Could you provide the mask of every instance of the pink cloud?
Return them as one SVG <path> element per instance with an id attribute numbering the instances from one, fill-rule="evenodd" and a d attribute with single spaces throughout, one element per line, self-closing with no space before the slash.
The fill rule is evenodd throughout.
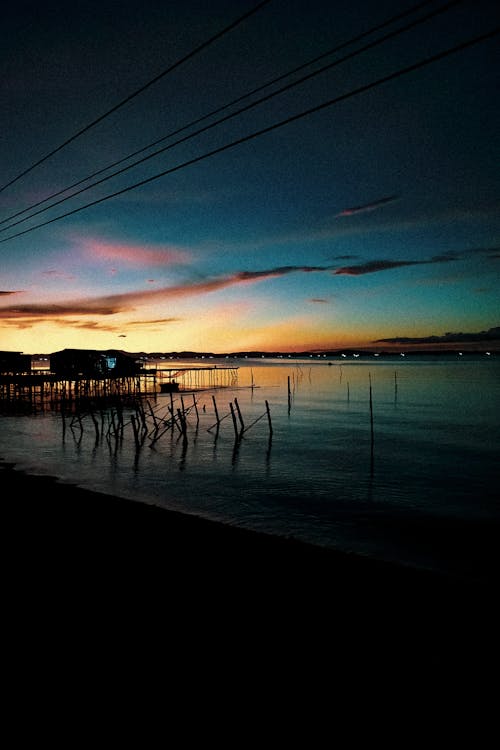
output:
<path id="1" fill-rule="evenodd" d="M 117 242 L 108 242 L 97 240 L 85 240 L 83 244 L 86 251 L 93 257 L 103 261 L 119 261 L 125 265 L 142 266 L 163 266 L 185 264 L 191 260 L 191 253 L 184 249 L 168 245 L 150 246 Z"/>

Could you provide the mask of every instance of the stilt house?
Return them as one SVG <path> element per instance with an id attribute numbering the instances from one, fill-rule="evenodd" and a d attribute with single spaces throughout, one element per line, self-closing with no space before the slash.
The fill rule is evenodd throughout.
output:
<path id="1" fill-rule="evenodd" d="M 0 374 L 25 374 L 31 372 L 32 364 L 32 360 L 31 355 L 25 355 L 21 352 L 0 351 Z"/>
<path id="2" fill-rule="evenodd" d="M 76 377 L 96 378 L 109 377 L 125 377 L 139 374 L 142 370 L 143 364 L 135 356 L 119 350 L 109 350 L 105 351 L 76 349 L 66 349 L 50 354 L 50 371 L 58 376 L 71 378 Z"/>

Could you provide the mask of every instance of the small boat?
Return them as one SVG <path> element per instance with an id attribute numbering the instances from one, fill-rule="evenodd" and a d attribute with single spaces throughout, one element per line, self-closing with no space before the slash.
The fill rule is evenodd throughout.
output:
<path id="1" fill-rule="evenodd" d="M 160 392 L 163 393 L 179 392 L 179 383 L 175 381 L 168 381 L 170 382 L 162 383 L 160 385 Z"/>

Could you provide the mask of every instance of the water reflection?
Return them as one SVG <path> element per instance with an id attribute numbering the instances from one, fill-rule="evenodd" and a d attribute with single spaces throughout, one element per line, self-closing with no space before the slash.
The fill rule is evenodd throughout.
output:
<path id="1" fill-rule="evenodd" d="M 374 553 L 407 555 L 397 542 L 401 516 L 422 519 L 498 519 L 498 503 L 494 489 L 500 480 L 497 457 L 500 432 L 497 417 L 500 405 L 500 365 L 496 360 L 451 362 L 398 360 L 397 367 L 378 358 L 365 364 L 360 360 L 338 363 L 254 363 L 239 368 L 237 387 L 191 394 L 161 394 L 145 403 L 143 414 L 133 409 L 82 416 L 73 423 L 49 412 L 28 417 L 1 417 L 0 454 L 29 471 L 52 474 L 91 488 L 268 531 Z"/>

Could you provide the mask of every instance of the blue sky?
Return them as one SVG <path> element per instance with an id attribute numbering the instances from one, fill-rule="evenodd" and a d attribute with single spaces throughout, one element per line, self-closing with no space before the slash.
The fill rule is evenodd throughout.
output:
<path id="1" fill-rule="evenodd" d="M 331 55 L 325 53 L 417 6 L 409 2 L 336 2 L 272 0 L 45 160 L 44 157 L 258 4 L 250 2 L 105 2 L 21 3 L 7 10 L 0 55 L 2 68 L 0 234 L 0 348 L 36 353 L 71 347 L 126 349 L 130 351 L 207 351 L 328 349 L 427 343 L 429 337 L 476 338 L 480 346 L 495 347 L 493 328 L 499 327 L 499 35 L 490 36 L 402 75 L 396 73 L 498 29 L 500 12 L 494 2 L 423 3 L 413 12 Z M 348 54 L 348 59 L 68 200 L 68 195 Z M 282 80 L 64 193 L 67 187 L 283 75 Z M 433 12 L 434 16 L 361 53 L 358 49 Z M 234 142 L 313 109 L 312 113 L 233 146 Z M 288 72 L 321 55 L 322 59 L 287 77 Z M 147 183 L 111 198 L 106 197 L 150 178 Z"/>

